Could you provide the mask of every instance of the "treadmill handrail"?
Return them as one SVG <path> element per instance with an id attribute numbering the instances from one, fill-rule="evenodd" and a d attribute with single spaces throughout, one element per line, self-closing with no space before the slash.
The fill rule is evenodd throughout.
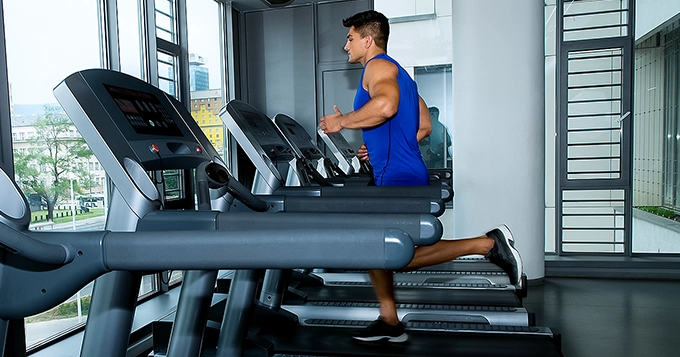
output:
<path id="1" fill-rule="evenodd" d="M 215 211 L 178 211 L 166 210 L 149 212 L 137 225 L 138 231 L 149 231 L 157 229 L 182 231 L 189 230 L 204 230 L 217 229 L 221 231 L 242 230 L 246 227 L 256 227 L 263 230 L 285 230 L 298 229 L 302 227 L 317 229 L 346 226 L 350 221 L 353 228 L 371 228 L 375 229 L 389 227 L 403 231 L 408 234 L 416 246 L 431 245 L 440 240 L 443 234 L 443 225 L 437 218 L 429 214 L 384 214 L 372 213 L 370 219 L 366 221 L 366 215 L 362 213 L 322 213 L 314 212 L 314 214 L 286 212 L 284 207 L 285 214 L 254 214 L 250 211 L 222 213 Z M 286 204 L 281 202 L 282 207 Z"/>
<path id="2" fill-rule="evenodd" d="M 376 269 L 399 269 L 411 262 L 415 249 L 411 236 L 398 229 L 355 228 L 347 229 L 339 227 L 304 229 L 259 229 L 247 227 L 240 230 L 218 231 L 110 232 L 104 239 L 103 248 L 107 267 L 112 270 L 225 269 L 250 269 L 339 268 Z"/>
<path id="3" fill-rule="evenodd" d="M 24 233 L 16 230 L 4 224 L 0 224 L 0 247 L 5 249 L 12 253 L 38 263 L 58 265 L 63 265 L 68 263 L 73 260 L 73 255 L 64 245 L 46 243 L 35 239 Z"/>
<path id="4" fill-rule="evenodd" d="M 143 271 L 178 269 L 239 269 L 320 267 L 335 268 L 382 269 L 395 269 L 405 266 L 412 259 L 415 248 L 409 235 L 397 229 L 346 229 L 339 227 L 328 227 L 321 229 L 261 230 L 247 226 L 242 230 L 216 231 L 150 231 L 128 232 L 92 231 L 60 232 L 25 232 L 26 236 L 37 241 L 55 242 L 77 253 L 69 264 L 57 265 L 32 262 L 23 256 L 6 255 L 0 272 L 0 318 L 7 320 L 21 318 L 42 312 L 59 304 L 97 277 L 114 270 Z"/>

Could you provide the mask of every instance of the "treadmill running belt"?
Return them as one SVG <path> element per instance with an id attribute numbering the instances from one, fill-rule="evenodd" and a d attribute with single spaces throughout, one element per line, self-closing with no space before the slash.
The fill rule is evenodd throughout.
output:
<path id="1" fill-rule="evenodd" d="M 486 356 L 490 357 L 507 356 L 536 357 L 562 357 L 560 351 L 553 338 L 546 336 L 505 334 L 448 333 L 413 331 L 407 331 L 410 339 L 404 343 L 372 342 L 355 341 L 351 336 L 357 330 L 348 328 L 324 328 L 305 326 L 267 326 L 257 334 L 271 342 L 277 355 L 349 356 L 384 356 L 399 357 L 406 356 L 415 357 Z"/>
<path id="2" fill-rule="evenodd" d="M 518 307 L 522 306 L 521 299 L 512 291 L 461 290 L 422 288 L 395 288 L 395 296 L 398 303 L 417 303 L 488 306 L 503 306 Z M 295 287 L 305 294 L 305 301 L 350 301 L 373 302 L 377 301 L 372 285 L 364 286 L 345 287 L 339 286 L 315 286 Z M 288 304 L 287 299 L 289 295 L 284 297 L 284 304 Z"/>

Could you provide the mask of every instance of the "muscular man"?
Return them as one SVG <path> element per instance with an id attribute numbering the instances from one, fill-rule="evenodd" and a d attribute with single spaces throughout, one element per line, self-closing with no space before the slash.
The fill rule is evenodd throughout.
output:
<path id="1" fill-rule="evenodd" d="M 350 63 L 359 63 L 364 67 L 354 102 L 354 111 L 343 114 L 334 105 L 334 113 L 320 118 L 320 128 L 326 133 L 333 133 L 345 129 L 362 129 L 366 150 L 361 150 L 360 154 L 369 156 L 373 169 L 374 181 L 377 186 L 416 186 L 429 184 L 429 175 L 418 147 L 418 141 L 430 134 L 431 124 L 427 107 L 418 93 L 416 84 L 405 70 L 393 59 L 386 54 L 389 26 L 388 19 L 382 14 L 373 10 L 359 13 L 343 20 L 343 25 L 349 29 L 345 46 Z M 484 255 L 507 272 L 513 284 L 520 284 L 522 269 L 519 253 L 514 247 L 514 239 L 506 225 L 502 225 L 481 236 L 472 238 L 440 241 L 434 245 L 416 247 L 414 259 L 403 269 L 408 270 L 443 263 L 465 255 L 477 254 Z M 366 341 L 375 341 L 385 339 L 391 342 L 404 342 L 408 338 L 403 325 L 398 318 L 394 295 L 393 272 L 384 270 L 370 270 L 369 274 L 380 305 L 380 317 L 366 329 L 357 334 L 354 338 Z"/>

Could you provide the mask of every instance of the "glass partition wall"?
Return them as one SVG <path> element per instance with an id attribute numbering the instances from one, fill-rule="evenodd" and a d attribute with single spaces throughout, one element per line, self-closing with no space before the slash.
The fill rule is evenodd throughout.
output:
<path id="1" fill-rule="evenodd" d="M 71 73 L 90 68 L 108 68 L 121 71 L 154 84 L 181 100 L 188 108 L 194 101 L 211 100 L 191 112 L 217 148 L 223 147 L 224 130 L 217 114 L 222 105 L 222 54 L 219 39 L 221 2 L 210 0 L 190 1 L 188 5 L 184 0 L 78 0 L 65 2 L 2 0 L 4 19 L 9 82 L 15 177 L 30 202 L 33 217 L 30 230 L 54 230 L 105 229 L 109 189 L 106 174 L 52 94 L 53 88 Z M 29 350 L 37 348 L 57 335 L 80 328 L 85 324 L 92 287 L 91 283 L 77 294 L 50 311 L 25 319 L 26 342 Z M 193 196 L 190 183 L 192 173 L 175 171 L 149 174 L 164 176 L 166 199 L 171 201 Z M 181 272 L 166 273 L 143 276 L 139 298 L 151 297 L 181 279 Z M 201 123 L 207 109 L 211 117 Z M 187 22 L 192 24 L 193 32 L 187 30 Z"/>

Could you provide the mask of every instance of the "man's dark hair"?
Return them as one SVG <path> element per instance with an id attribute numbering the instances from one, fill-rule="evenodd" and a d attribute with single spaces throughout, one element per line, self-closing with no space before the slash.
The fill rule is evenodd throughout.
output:
<path id="1" fill-rule="evenodd" d="M 386 51 L 389 34 L 389 23 L 387 17 L 381 13 L 373 10 L 366 11 L 357 13 L 343 20 L 343 26 L 350 28 L 352 27 L 363 37 L 370 34 L 373 38 L 377 46 Z"/>

